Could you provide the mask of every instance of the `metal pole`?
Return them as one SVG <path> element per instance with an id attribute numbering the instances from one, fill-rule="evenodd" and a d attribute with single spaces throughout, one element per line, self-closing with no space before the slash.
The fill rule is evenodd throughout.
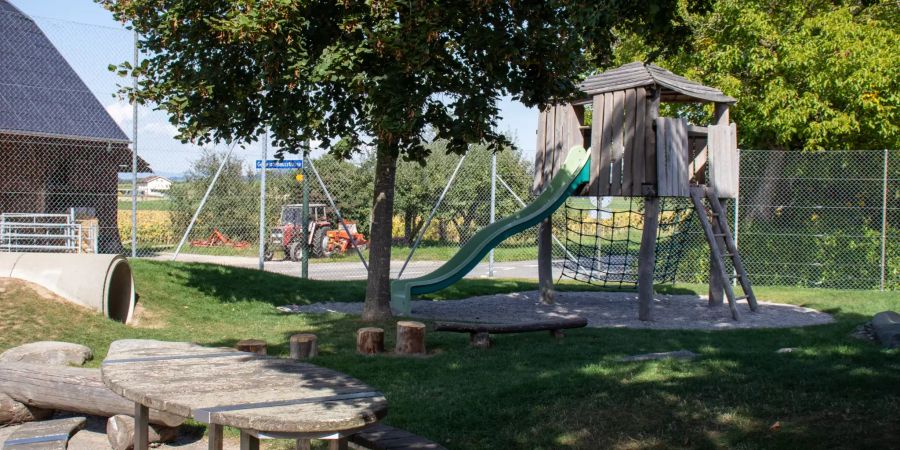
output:
<path id="1" fill-rule="evenodd" d="M 303 244 L 301 250 L 301 278 L 305 279 L 308 278 L 309 246 L 309 184 L 307 177 L 306 165 L 305 160 L 309 159 L 309 154 L 311 150 L 311 141 L 308 145 L 309 148 L 303 154 L 303 158 L 304 162 L 301 167 L 301 173 L 303 177 L 302 182 L 302 211 L 301 215 L 302 231 L 301 235 Z"/>
<path id="2" fill-rule="evenodd" d="M 336 215 L 339 222 L 350 240 L 351 245 L 356 251 L 366 271 L 368 272 L 368 266 L 364 257 L 356 244 L 353 235 L 345 223 L 341 215 L 340 211 L 337 207 L 324 182 L 315 168 L 311 158 L 309 158 L 309 166 L 313 173 L 316 177 L 324 193 Z M 304 167 L 306 166 L 306 162 L 304 162 Z"/>
<path id="3" fill-rule="evenodd" d="M 445 196 L 452 184 L 459 170 L 465 159 L 466 155 L 464 154 L 460 159 L 449 180 L 432 210 L 429 216 L 416 239 L 416 240 L 398 274 L 397 279 L 401 278 L 404 271 L 425 234 L 437 210 L 440 206 Z"/>
<path id="4" fill-rule="evenodd" d="M 132 100 L 132 119 L 133 123 L 132 148 L 132 190 L 131 231 L 131 255 L 133 258 L 137 256 L 137 219 L 136 215 L 137 207 L 137 193 L 138 139 L 138 103 L 135 97 Z M 138 65 L 138 32 L 135 30 L 133 34 L 133 68 L 136 69 Z M 133 88 L 136 93 L 138 85 L 138 80 L 136 74 L 133 78 Z"/>
<path id="5" fill-rule="evenodd" d="M 733 220 L 734 224 L 734 231 L 733 235 L 736 250 L 738 248 L 739 236 L 739 204 L 740 192 L 738 192 L 734 200 Z M 738 282 L 737 272 L 736 268 L 733 268 L 733 277 L 732 282 L 733 286 L 737 286 Z M 740 162 L 740 149 L 737 149 L 738 155 L 738 162 Z"/>
<path id="6" fill-rule="evenodd" d="M 265 130 L 261 142 L 261 158 L 262 160 L 260 172 L 260 201 L 259 224 L 259 257 L 258 266 L 259 270 L 264 270 L 265 262 L 266 232 L 265 218 L 266 216 L 266 187 L 267 155 L 268 130 Z"/>
<path id="7" fill-rule="evenodd" d="M 888 174 L 889 152 L 886 148 L 884 154 L 883 185 L 882 225 L 881 254 L 881 278 L 880 287 L 881 291 L 885 291 L 886 277 L 886 243 L 887 221 L 887 209 L 888 187 Z"/>
<path id="8" fill-rule="evenodd" d="M 496 153 L 492 153 L 491 163 L 490 198 L 490 222 L 492 225 L 495 221 L 496 193 L 496 179 L 497 175 L 496 170 Z M 488 273 L 489 277 L 494 277 L 494 249 L 492 248 L 489 253 L 489 258 Z"/>
<path id="9" fill-rule="evenodd" d="M 177 247 L 172 260 L 176 260 L 187 238 L 191 231 L 210 194 L 233 151 L 235 144 L 232 145 L 220 164 L 203 197 L 188 226 Z"/>
<path id="10" fill-rule="evenodd" d="M 525 207 L 526 203 L 519 197 L 503 179 L 498 174 L 497 179 L 504 187 L 513 197 L 521 207 Z M 555 236 L 551 234 L 551 237 L 554 243 L 555 243 L 567 254 L 570 259 L 577 261 L 577 258 L 569 252 L 565 246 Z"/>

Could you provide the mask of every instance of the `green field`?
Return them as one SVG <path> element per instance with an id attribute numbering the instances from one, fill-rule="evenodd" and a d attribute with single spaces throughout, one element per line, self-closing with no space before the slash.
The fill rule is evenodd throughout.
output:
<path id="1" fill-rule="evenodd" d="M 832 313 L 837 323 L 800 329 L 722 331 L 718 332 L 609 329 L 577 329 L 558 342 L 541 333 L 497 336 L 494 348 L 480 352 L 469 348 L 467 335 L 430 332 L 426 340 L 431 354 L 428 358 L 365 357 L 355 354 L 355 330 L 364 325 L 356 317 L 341 315 L 280 315 L 273 307 L 280 304 L 362 300 L 365 282 L 312 281 L 228 267 L 133 260 L 134 274 L 143 310 L 138 326 L 122 326 L 67 304 L 55 302 L 17 284 L 0 290 L 0 351 L 25 342 L 54 339 L 82 343 L 94 349 L 96 368 L 113 339 L 146 338 L 189 341 L 227 347 L 244 338 L 262 338 L 268 342 L 270 355 L 287 356 L 289 335 L 300 331 L 315 332 L 319 337 L 321 355 L 314 363 L 349 373 L 384 392 L 391 406 L 386 422 L 428 437 L 454 449 L 657 448 L 893 448 L 900 438 L 900 353 L 852 338 L 849 333 L 879 310 L 900 309 L 900 295 L 894 293 L 765 287 L 756 289 L 762 299 L 807 306 Z M 430 297 L 442 301 L 478 294 L 535 289 L 535 282 L 516 280 L 465 280 Z M 628 354 L 687 349 L 702 355 L 696 361 L 617 362 Z M 705 292 L 706 286 L 680 286 L 668 292 Z M 387 347 L 393 347 L 393 323 L 381 323 L 387 331 Z M 585 289 L 585 285 L 564 283 L 560 289 Z M 775 354 L 782 347 L 796 347 L 793 353 Z M 287 442 L 274 448 L 290 448 Z"/>
<path id="2" fill-rule="evenodd" d="M 172 208 L 171 201 L 165 199 L 143 200 L 139 199 L 136 204 L 137 210 L 170 211 Z M 132 207 L 132 204 L 131 200 L 125 200 L 119 199 L 117 206 L 118 210 L 131 211 Z"/>

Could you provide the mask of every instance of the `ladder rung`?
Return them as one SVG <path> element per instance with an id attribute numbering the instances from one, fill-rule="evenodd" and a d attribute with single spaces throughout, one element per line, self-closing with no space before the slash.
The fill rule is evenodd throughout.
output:
<path id="1" fill-rule="evenodd" d="M 738 275 L 732 275 L 728 276 L 728 278 L 733 280 L 734 279 L 740 278 L 742 276 Z"/>
<path id="2" fill-rule="evenodd" d="M 740 296 L 735 298 L 734 300 L 737 301 L 748 299 L 748 296 L 744 295 L 746 296 Z"/>
<path id="3" fill-rule="evenodd" d="M 715 237 L 725 237 L 728 235 L 724 234 L 714 234 Z"/>

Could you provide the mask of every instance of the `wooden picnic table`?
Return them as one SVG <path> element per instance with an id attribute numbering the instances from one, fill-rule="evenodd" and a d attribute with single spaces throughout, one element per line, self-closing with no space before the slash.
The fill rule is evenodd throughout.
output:
<path id="1" fill-rule="evenodd" d="M 221 450 L 223 426 L 241 429 L 241 450 L 258 449 L 260 438 L 309 439 L 332 439 L 331 448 L 346 448 L 346 437 L 375 424 L 387 414 L 387 403 L 382 393 L 349 376 L 333 370 L 295 361 L 262 356 L 229 348 L 211 348 L 183 342 L 169 342 L 150 340 L 120 340 L 112 343 L 101 368 L 103 382 L 114 392 L 135 403 L 135 450 L 148 449 L 148 410 L 153 409 L 191 418 L 209 425 L 209 449 Z"/>

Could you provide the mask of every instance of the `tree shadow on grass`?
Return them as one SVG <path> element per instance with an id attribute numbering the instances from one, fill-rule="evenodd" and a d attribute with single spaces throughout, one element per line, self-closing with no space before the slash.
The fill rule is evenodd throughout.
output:
<path id="1" fill-rule="evenodd" d="M 840 324 L 799 329 L 690 332 L 627 330 L 574 330 L 561 345 L 536 336 L 514 335 L 497 337 L 495 348 L 480 353 L 459 345 L 449 345 L 439 368 L 418 367 L 368 371 L 373 374 L 392 372 L 368 383 L 385 387 L 392 410 L 389 422 L 458 448 L 708 448 L 736 446 L 790 448 L 855 447 L 886 448 L 898 434 L 900 421 L 893 412 L 900 401 L 894 388 L 900 381 L 899 363 L 873 345 L 846 337 Z M 628 354 L 677 350 L 689 349 L 702 355 L 697 360 L 624 363 L 617 360 Z M 784 345 L 797 348 L 793 353 L 774 353 Z M 775 422 L 781 422 L 779 430 L 769 430 Z"/>
<path id="2" fill-rule="evenodd" d="M 208 264 L 188 263 L 172 264 L 173 275 L 184 279 L 180 281 L 186 286 L 211 296 L 223 303 L 249 301 L 264 302 L 276 306 L 291 304 L 307 304 L 319 302 L 358 302 L 364 299 L 366 282 L 353 280 L 343 281 L 315 280 L 305 279 L 249 269 Z"/>

